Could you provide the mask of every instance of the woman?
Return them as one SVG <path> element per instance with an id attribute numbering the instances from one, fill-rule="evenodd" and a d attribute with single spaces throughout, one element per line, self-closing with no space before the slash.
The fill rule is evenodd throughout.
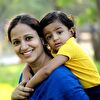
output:
<path id="1" fill-rule="evenodd" d="M 37 71 L 42 68 L 42 66 L 46 65 L 52 58 L 47 51 L 47 49 L 46 49 L 40 34 L 39 27 L 39 23 L 36 19 L 31 17 L 31 16 L 23 14 L 24 15 L 19 15 L 14 18 L 10 23 L 8 29 L 8 38 L 12 45 L 14 50 L 18 56 L 30 66 L 32 70 L 31 71 L 32 75 L 39 72 Z M 12 94 L 12 100 L 26 99 L 31 100 L 82 100 L 89 100 L 88 96 L 85 93 L 80 83 L 76 77 L 76 76 L 72 74 L 70 70 L 63 65 L 61 66 L 60 66 L 55 70 L 52 73 L 47 79 L 35 87 L 34 90 L 25 86 L 26 82 L 22 81 L 17 87 Z M 22 77 L 20 77 L 20 80 L 22 80 Z"/>

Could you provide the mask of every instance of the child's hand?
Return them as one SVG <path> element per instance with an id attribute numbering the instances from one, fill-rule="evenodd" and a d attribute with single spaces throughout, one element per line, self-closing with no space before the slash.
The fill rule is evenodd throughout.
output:
<path id="1" fill-rule="evenodd" d="M 27 84 L 26 83 L 25 81 L 22 81 L 13 92 L 11 98 L 11 100 L 17 100 L 22 99 L 26 100 L 29 96 L 32 91 L 33 93 L 33 89 L 27 87 L 23 87 Z"/>
<path id="2" fill-rule="evenodd" d="M 23 71 L 23 79 L 21 80 L 24 80 L 28 82 L 32 77 L 32 74 L 30 72 L 30 68 L 27 64 Z"/>

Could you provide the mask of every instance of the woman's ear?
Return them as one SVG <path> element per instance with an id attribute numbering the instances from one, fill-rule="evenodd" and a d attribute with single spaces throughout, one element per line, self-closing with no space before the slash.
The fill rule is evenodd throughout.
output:
<path id="1" fill-rule="evenodd" d="M 50 52 L 51 50 L 50 46 L 46 43 L 45 42 L 43 38 L 40 38 L 43 46 L 46 47 Z"/>
<path id="2" fill-rule="evenodd" d="M 40 38 L 41 41 L 44 46 L 44 42 L 43 38 Z"/>
<path id="3" fill-rule="evenodd" d="M 47 45 L 44 40 L 43 38 L 40 38 L 43 46 L 47 46 Z"/>

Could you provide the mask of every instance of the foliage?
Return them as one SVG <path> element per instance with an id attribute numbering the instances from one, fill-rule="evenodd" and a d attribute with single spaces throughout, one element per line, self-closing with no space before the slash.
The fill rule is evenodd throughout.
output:
<path id="1" fill-rule="evenodd" d="M 30 1 L 24 0 L 0 0 L 0 13 L 1 13 L 0 17 L 0 21 L 2 21 L 2 19 L 6 19 L 10 17 L 11 16 L 16 15 L 16 14 L 24 12 L 33 14 L 35 17 L 40 18 L 42 18 L 40 17 L 49 11 L 55 9 L 54 5 L 55 6 L 57 6 L 64 10 L 65 12 L 67 11 L 72 12 L 72 14 L 78 15 L 81 20 L 77 22 L 81 23 L 86 22 L 88 22 L 84 19 L 87 18 L 89 18 L 89 21 L 93 20 L 94 22 L 95 18 L 94 20 L 96 13 L 96 9 L 95 0 L 28 0 Z M 55 5 L 53 4 L 55 1 Z"/>
<path id="2" fill-rule="evenodd" d="M 12 86 L 16 86 L 18 83 L 18 79 L 21 71 L 23 67 L 22 68 L 23 64 L 19 64 L 21 65 L 0 65 L 0 76 L 1 76 L 0 80 L 0 84 L 5 84 L 3 83 L 10 84 Z"/>
<path id="3" fill-rule="evenodd" d="M 98 69 L 100 75 L 100 62 L 96 62 L 97 69 Z"/>
<path id="4" fill-rule="evenodd" d="M 96 23 L 97 16 L 96 18 L 97 14 L 96 7 L 95 3 L 92 2 L 89 6 L 89 7 L 86 8 L 82 14 L 81 12 L 77 18 L 77 24 L 80 25 L 81 25 L 87 22 L 88 23 L 93 23 L 93 25 L 95 21 Z M 89 19 L 86 19 L 87 18 Z"/>
<path id="5" fill-rule="evenodd" d="M 92 0 L 93 1 L 89 0 L 66 0 L 66 3 L 65 0 L 62 0 L 63 4 L 62 6 L 65 12 L 66 10 L 70 12 L 72 12 L 72 15 L 73 13 L 76 17 L 76 21 L 77 25 L 83 25 L 85 23 L 92 23 L 96 22 L 97 11 L 96 10 L 96 2 Z M 58 5 L 60 2 L 61 0 L 56 0 L 59 1 Z M 71 9 L 69 10 L 66 9 Z"/>
<path id="6" fill-rule="evenodd" d="M 76 1 L 74 0 L 56 0 L 56 5 L 60 7 L 61 8 L 66 7 L 64 6 L 69 6 L 69 7 L 73 5 Z"/>
<path id="7" fill-rule="evenodd" d="M 39 0 L 28 0 L 30 1 L 24 0 L 0 0 L 0 9 L 1 7 L 0 11 L 1 15 L 0 16 L 0 21 L 5 20 L 3 19 L 7 19 L 11 16 L 13 16 L 17 14 L 25 12 L 23 13 L 29 13 L 34 15 L 35 17 L 40 18 L 41 15 L 48 11 L 52 8 L 52 5 L 50 0 L 48 0 L 48 3 L 47 0 L 41 0 L 43 1 Z M 45 8 L 44 6 L 45 4 Z"/>

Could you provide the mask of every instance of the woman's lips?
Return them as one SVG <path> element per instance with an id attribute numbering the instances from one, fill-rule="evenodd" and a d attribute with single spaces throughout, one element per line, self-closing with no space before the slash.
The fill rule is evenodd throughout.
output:
<path id="1" fill-rule="evenodd" d="M 31 55 L 33 50 L 29 50 L 22 53 L 25 57 L 27 57 Z"/>

